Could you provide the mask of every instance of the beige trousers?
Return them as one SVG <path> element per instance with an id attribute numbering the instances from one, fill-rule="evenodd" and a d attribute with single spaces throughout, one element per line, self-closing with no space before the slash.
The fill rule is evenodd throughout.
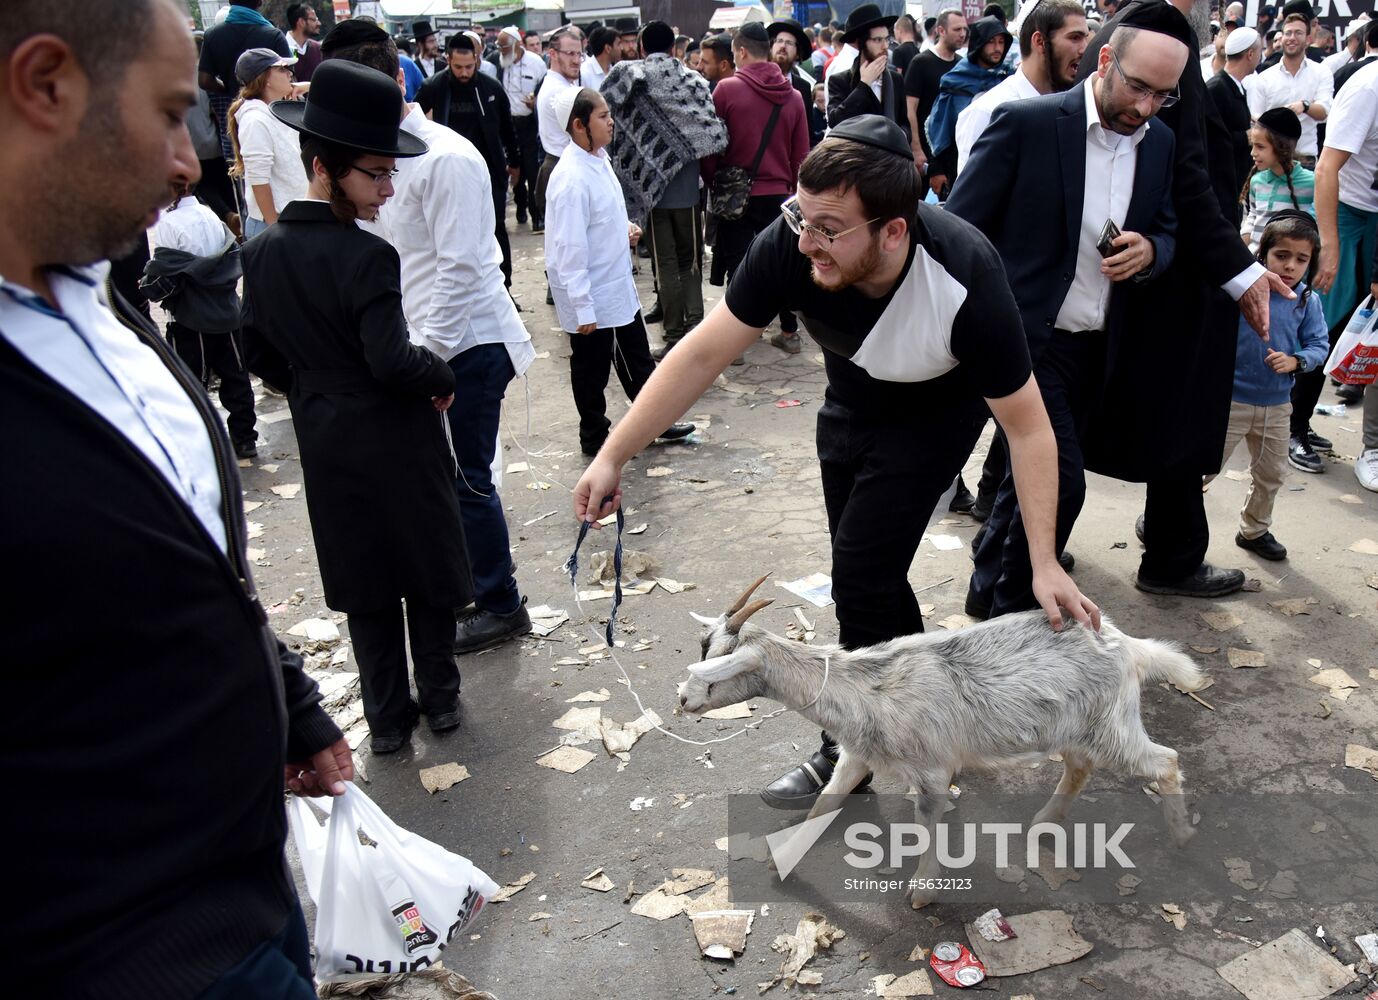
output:
<path id="1" fill-rule="evenodd" d="M 1232 401 L 1222 460 L 1222 469 L 1242 439 L 1249 449 L 1251 483 L 1240 518 L 1240 534 L 1251 541 L 1268 531 L 1272 522 L 1273 506 L 1286 469 L 1289 438 L 1289 422 L 1292 406 L 1290 402 L 1272 406 L 1258 406 Z M 1216 477 L 1207 476 L 1202 486 L 1208 485 Z"/>

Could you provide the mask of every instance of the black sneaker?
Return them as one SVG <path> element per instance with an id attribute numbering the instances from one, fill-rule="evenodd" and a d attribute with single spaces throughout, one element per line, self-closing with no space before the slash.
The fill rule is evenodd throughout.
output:
<path id="1" fill-rule="evenodd" d="M 1290 439 L 1287 458 L 1289 465 L 1301 471 L 1314 474 L 1324 473 L 1324 462 L 1316 452 L 1308 441 L 1299 437 L 1294 437 Z"/>
<path id="2" fill-rule="evenodd" d="M 682 441 L 694 433 L 696 428 L 694 424 L 689 422 L 674 423 L 657 437 L 657 441 L 665 442 L 676 441 Z"/>
<path id="3" fill-rule="evenodd" d="M 764 802 L 773 808 L 789 810 L 800 810 L 812 807 L 822 789 L 832 776 L 836 763 L 820 750 L 763 789 L 760 794 Z M 871 775 L 867 774 L 852 794 L 864 794 L 869 792 Z"/>
<path id="4" fill-rule="evenodd" d="M 660 301 L 658 300 L 650 311 L 646 312 L 643 316 L 644 323 L 659 323 L 663 321 L 663 310 Z"/>
<path id="5" fill-rule="evenodd" d="M 258 452 L 254 440 L 234 442 L 233 448 L 237 457 L 243 459 L 250 459 L 258 457 Z"/>
<path id="6" fill-rule="evenodd" d="M 970 513 L 975 506 L 976 500 L 959 475 L 957 480 L 956 489 L 949 505 L 949 511 L 959 513 Z"/>
<path id="7" fill-rule="evenodd" d="M 1266 532 L 1256 538 L 1248 539 L 1238 532 L 1235 537 L 1235 545 L 1254 553 L 1264 559 L 1272 561 L 1281 561 L 1287 558 L 1287 550 L 1270 532 Z"/>
<path id="8" fill-rule="evenodd" d="M 480 610 L 456 623 L 455 654 L 472 653 L 491 648 L 509 640 L 530 633 L 531 621 L 525 607 L 526 601 L 523 597 L 521 603 L 514 613 L 503 615 L 486 610 Z"/>
<path id="9" fill-rule="evenodd" d="M 1306 439 L 1313 449 L 1320 451 L 1333 451 L 1333 442 L 1329 439 L 1322 436 L 1312 430 L 1307 431 Z"/>

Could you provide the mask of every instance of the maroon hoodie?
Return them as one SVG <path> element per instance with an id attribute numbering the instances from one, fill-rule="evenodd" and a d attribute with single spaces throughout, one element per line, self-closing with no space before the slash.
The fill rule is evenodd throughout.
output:
<path id="1" fill-rule="evenodd" d="M 703 176 L 709 184 L 718 166 L 739 166 L 749 170 L 759 147 L 772 107 L 780 104 L 782 108 L 752 186 L 751 195 L 788 194 L 794 191 L 800 167 L 809 150 L 808 121 L 801 97 L 774 62 L 762 61 L 738 68 L 734 76 L 720 81 L 713 90 L 713 101 L 717 113 L 727 126 L 729 141 L 724 153 L 703 160 Z"/>

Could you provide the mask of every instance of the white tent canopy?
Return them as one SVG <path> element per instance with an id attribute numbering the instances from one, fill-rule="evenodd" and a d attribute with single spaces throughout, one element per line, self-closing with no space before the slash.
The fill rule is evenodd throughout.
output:
<path id="1" fill-rule="evenodd" d="M 751 5 L 720 9 L 713 14 L 709 22 L 709 27 L 721 30 L 739 27 L 745 23 L 754 21 L 767 24 L 773 20 L 771 13 L 764 7 L 758 4 Z"/>

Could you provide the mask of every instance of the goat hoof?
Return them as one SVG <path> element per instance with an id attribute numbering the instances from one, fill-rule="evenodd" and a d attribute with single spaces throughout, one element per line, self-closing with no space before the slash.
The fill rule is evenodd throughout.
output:
<path id="1" fill-rule="evenodd" d="M 921 909 L 931 904 L 935 900 L 936 896 L 931 890 L 916 890 L 910 890 L 907 894 L 912 909 L 917 910 Z"/>
<path id="2" fill-rule="evenodd" d="M 1172 831 L 1172 836 L 1175 846 L 1180 849 L 1187 846 L 1197 833 L 1196 828 L 1189 825 L 1176 828 Z"/>

